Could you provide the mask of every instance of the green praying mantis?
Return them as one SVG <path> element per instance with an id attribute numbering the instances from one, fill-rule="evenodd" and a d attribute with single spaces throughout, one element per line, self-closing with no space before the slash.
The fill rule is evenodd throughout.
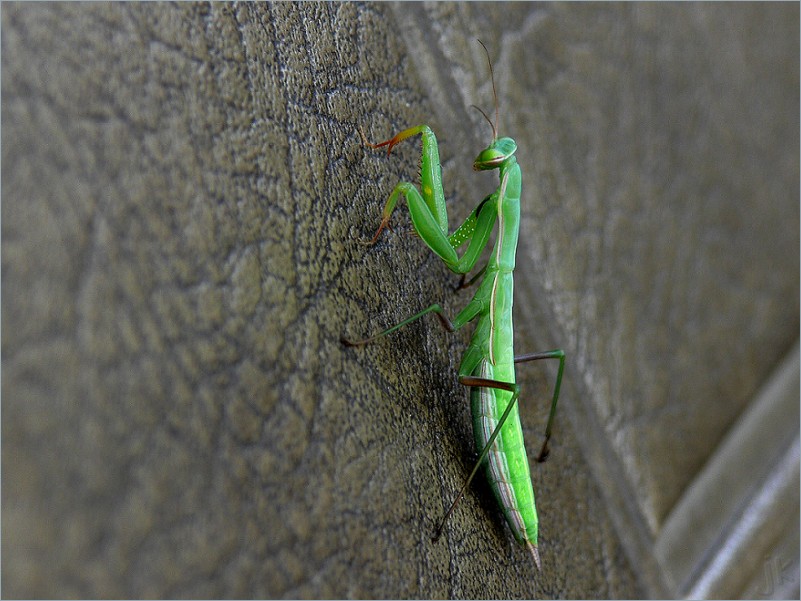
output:
<path id="1" fill-rule="evenodd" d="M 538 518 L 517 405 L 520 389 L 515 380 L 515 364 L 542 359 L 558 359 L 559 366 L 543 443 L 536 461 L 546 460 L 565 362 L 565 352 L 560 349 L 518 356 L 514 356 L 512 310 L 515 260 L 520 221 L 521 171 L 514 156 L 517 146 L 513 138 L 497 136 L 498 104 L 492 66 L 486 46 L 478 40 L 487 55 L 495 102 L 495 123 L 491 122 L 485 113 L 475 106 L 493 128 L 493 140 L 475 159 L 473 169 L 477 171 L 498 169 L 500 182 L 498 188 L 484 198 L 461 225 L 450 235 L 436 136 L 426 124 L 412 127 L 383 142 L 372 144 L 361 133 L 365 144 L 375 149 L 387 147 L 387 154 L 404 139 L 418 135 L 422 137 L 421 190 L 406 181 L 396 185 L 384 207 L 380 226 L 368 244 L 373 245 L 385 229 L 400 197 L 406 198 L 415 232 L 454 273 L 462 275 L 460 288 L 469 286 L 483 276 L 474 297 L 452 321 L 446 317 L 440 305 L 433 304 L 396 325 L 366 339 L 355 341 L 342 338 L 344 345 L 357 346 L 373 342 L 431 313 L 435 314 L 446 329 L 452 332 L 477 319 L 474 334 L 459 366 L 458 381 L 470 389 L 475 445 L 480 454 L 474 468 L 437 527 L 433 539 L 438 540 L 447 521 L 482 464 L 486 465 L 487 478 L 515 538 L 529 549 L 538 570 L 542 566 L 538 550 Z M 488 263 L 465 285 L 466 276 L 475 266 L 497 222 L 498 232 Z M 456 250 L 466 244 L 467 248 L 460 258 Z"/>

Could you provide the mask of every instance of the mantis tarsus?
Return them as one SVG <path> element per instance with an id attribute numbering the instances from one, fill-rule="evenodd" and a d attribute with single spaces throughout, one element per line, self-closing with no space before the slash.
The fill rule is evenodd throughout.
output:
<path id="1" fill-rule="evenodd" d="M 515 381 L 515 363 L 544 359 L 559 359 L 559 366 L 544 439 L 537 461 L 545 461 L 564 369 L 565 353 L 560 349 L 514 357 L 513 347 L 513 275 L 520 220 L 521 171 L 514 156 L 517 147 L 513 138 L 497 136 L 498 105 L 492 66 L 486 46 L 479 41 L 487 55 L 495 100 L 495 124 L 478 108 L 493 128 L 493 141 L 474 159 L 473 170 L 499 170 L 500 184 L 496 190 L 484 198 L 461 225 L 449 236 L 437 141 L 433 132 L 426 124 L 410 128 L 381 143 L 371 145 L 362 134 L 364 143 L 375 149 L 386 147 L 388 153 L 402 140 L 417 135 L 422 136 L 421 192 L 411 183 L 401 182 L 394 189 L 384 207 L 381 224 L 369 244 L 374 244 L 387 226 L 400 195 L 406 198 L 414 228 L 419 236 L 453 272 L 462 275 L 461 288 L 467 275 L 474 267 L 487 243 L 493 226 L 498 222 L 498 234 L 489 260 L 479 274 L 483 279 L 471 301 L 451 322 L 437 303 L 430 306 L 393 327 L 361 341 L 342 340 L 346 345 L 355 346 L 372 342 L 432 312 L 449 331 L 455 331 L 478 317 L 476 328 L 459 368 L 459 382 L 470 388 L 475 442 L 480 455 L 470 475 L 438 525 L 433 540 L 438 539 L 446 522 L 486 458 L 487 477 L 515 538 L 528 548 L 538 569 L 541 565 L 537 546 L 538 522 L 533 491 L 517 405 L 520 390 Z M 456 251 L 466 243 L 468 248 L 460 258 Z"/>

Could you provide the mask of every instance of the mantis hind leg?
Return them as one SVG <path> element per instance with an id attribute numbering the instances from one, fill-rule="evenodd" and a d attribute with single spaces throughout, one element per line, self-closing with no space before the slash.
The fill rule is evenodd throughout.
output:
<path id="1" fill-rule="evenodd" d="M 519 385 L 512 383 L 472 376 L 462 375 L 458 381 L 465 386 L 493 388 L 512 392 L 512 396 L 499 420 L 497 425 L 480 454 L 470 474 L 448 510 L 438 524 L 433 537 L 435 541 L 440 537 L 446 522 L 467 490 L 511 412 L 518 400 L 520 391 Z M 527 354 L 515 357 L 514 362 L 521 363 L 544 359 L 559 359 L 559 367 L 543 444 L 537 458 L 537 462 L 543 462 L 549 454 L 548 443 L 550 439 L 564 370 L 565 354 L 563 350 L 558 349 L 549 351 Z M 534 547 L 535 562 L 539 567 L 539 558 Z"/>
<path id="2" fill-rule="evenodd" d="M 470 484 L 474 478 L 515 405 L 519 396 L 519 388 L 518 384 L 472 376 L 459 376 L 459 382 L 465 386 L 491 388 L 512 392 L 512 396 L 504 412 L 501 416 L 496 427 L 481 452 L 470 474 L 447 511 L 437 526 L 432 540 L 437 541 L 441 535 L 447 520 L 465 494 Z"/>
<path id="3" fill-rule="evenodd" d="M 565 355 L 564 351 L 560 349 L 554 350 L 527 354 L 515 357 L 514 361 L 516 364 L 526 362 L 544 359 L 559 359 L 559 366 L 547 424 L 546 423 L 545 438 L 543 444 L 537 458 L 537 462 L 541 462 L 545 461 L 549 453 L 548 444 L 551 436 L 561 384 L 565 362 Z"/>

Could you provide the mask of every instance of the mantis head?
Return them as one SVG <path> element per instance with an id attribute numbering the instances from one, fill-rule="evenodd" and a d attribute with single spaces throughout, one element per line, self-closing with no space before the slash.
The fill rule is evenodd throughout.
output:
<path id="1" fill-rule="evenodd" d="M 479 111 L 488 122 L 492 128 L 493 138 L 489 146 L 480 152 L 476 158 L 473 165 L 473 169 L 477 171 L 482 170 L 492 170 L 498 168 L 514 154 L 517 148 L 516 142 L 512 138 L 506 137 L 498 138 L 497 133 L 498 111 L 498 102 L 492 65 L 488 51 L 483 42 L 477 40 L 484 50 L 486 55 L 492 81 L 493 95 L 495 106 L 495 122 L 491 121 L 485 112 L 480 108 L 474 105 L 471 106 Z"/>
<path id="2" fill-rule="evenodd" d="M 479 153 L 474 162 L 473 169 L 477 171 L 482 170 L 491 170 L 497 168 L 514 154 L 517 148 L 516 142 L 512 138 L 506 137 L 502 137 L 493 140 L 491 144 Z"/>

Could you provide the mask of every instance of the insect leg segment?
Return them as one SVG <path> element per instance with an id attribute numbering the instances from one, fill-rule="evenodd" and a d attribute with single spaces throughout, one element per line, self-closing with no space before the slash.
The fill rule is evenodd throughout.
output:
<path id="1" fill-rule="evenodd" d="M 436 214 L 431 209 L 427 201 L 420 193 L 414 185 L 408 182 L 401 182 L 393 190 L 383 210 L 381 224 L 369 244 L 374 244 L 384 229 L 388 227 L 391 216 L 401 195 L 405 197 L 409 208 L 414 228 L 424 242 L 450 267 L 458 262 L 458 255 L 447 239 L 447 221 L 443 230 Z"/>
<path id="2" fill-rule="evenodd" d="M 412 136 L 420 134 L 422 138 L 422 149 L 420 174 L 422 195 L 418 194 L 423 206 L 428 209 L 430 219 L 441 233 L 446 235 L 448 230 L 448 221 L 442 182 L 437 140 L 432 130 L 426 125 L 420 125 L 405 130 L 388 140 L 375 144 L 369 143 L 362 132 L 363 142 L 373 148 L 388 147 L 388 155 L 392 148 L 403 140 Z M 395 204 L 392 199 L 401 193 L 406 193 L 401 188 L 408 186 L 414 189 L 413 185 L 401 183 L 396 187 L 384 209 L 382 225 L 377 234 L 376 238 L 388 221 Z"/>
<path id="3" fill-rule="evenodd" d="M 454 248 L 460 248 L 469 238 L 470 244 L 467 251 L 460 260 L 463 264 L 459 267 L 464 268 L 460 282 L 455 291 L 461 290 L 471 286 L 481 279 L 487 269 L 488 263 L 483 266 L 479 272 L 468 281 L 466 276 L 476 263 L 481 252 L 486 245 L 497 217 L 497 208 L 498 190 L 496 192 L 485 197 L 471 213 L 469 217 L 449 237 L 449 241 Z"/>
<path id="4" fill-rule="evenodd" d="M 444 314 L 443 310 L 439 304 L 432 304 L 432 305 L 389 328 L 365 339 L 353 341 L 344 337 L 339 338 L 342 343 L 350 347 L 366 345 L 394 332 L 407 325 L 423 317 L 429 313 L 435 313 L 443 327 L 450 332 L 455 331 L 456 327 Z"/>
<path id="5" fill-rule="evenodd" d="M 373 143 L 369 142 L 361 129 L 359 130 L 364 143 L 374 149 L 378 149 L 387 146 L 387 154 L 391 153 L 393 147 L 405 139 L 422 133 L 426 130 L 431 131 L 426 125 L 420 125 L 401 131 L 392 138 L 379 143 Z"/>
<path id="6" fill-rule="evenodd" d="M 497 192 L 486 197 L 471 214 L 464 223 L 470 222 L 475 214 L 475 223 L 469 235 L 470 242 L 466 251 L 459 259 L 455 267 L 448 266 L 456 273 L 467 274 L 473 269 L 487 243 L 498 216 L 497 208 L 498 194 Z M 462 232 L 463 224 L 449 237 L 449 242 L 457 247 L 464 243 L 469 237 Z M 485 266 L 481 273 L 487 270 Z M 472 282 L 477 278 L 473 278 Z"/>
<path id="7" fill-rule="evenodd" d="M 452 234 L 448 236 L 448 219 L 442 182 L 436 136 L 428 126 L 422 125 L 405 130 L 389 140 L 373 145 L 365 139 L 365 143 L 374 148 L 386 146 L 390 149 L 404 139 L 418 134 L 422 135 L 421 176 L 421 190 L 408 182 L 400 182 L 392 192 L 383 209 L 381 224 L 369 244 L 374 244 L 383 230 L 387 228 L 392 214 L 401 195 L 406 199 L 415 230 L 427 245 L 454 272 L 464 274 L 472 270 L 488 240 L 497 217 L 496 205 L 498 196 L 497 192 L 486 197 L 463 223 Z M 470 244 L 461 259 L 455 250 L 469 240 Z"/>
<path id="8" fill-rule="evenodd" d="M 515 357 L 513 362 L 518 363 L 544 359 L 559 359 L 559 366 L 547 424 L 545 434 L 545 439 L 536 460 L 540 462 L 545 461 L 549 453 L 548 445 L 552 431 L 552 425 L 555 417 L 557 405 L 565 363 L 565 353 L 561 348 L 554 350 L 527 354 Z"/>
<path id="9" fill-rule="evenodd" d="M 467 280 L 467 274 L 462 274 L 459 285 L 453 290 L 456 292 L 469 287 L 473 285 L 480 279 L 483 277 L 487 268 L 487 264 L 485 264 L 478 273 L 469 280 Z"/>
<path id="10" fill-rule="evenodd" d="M 483 211 L 488 202 L 496 200 L 497 193 L 493 193 L 486 196 L 477 206 L 465 220 L 448 238 L 451 245 L 456 249 L 463 245 L 467 240 L 471 238 L 476 230 L 478 221 L 478 217 Z"/>

